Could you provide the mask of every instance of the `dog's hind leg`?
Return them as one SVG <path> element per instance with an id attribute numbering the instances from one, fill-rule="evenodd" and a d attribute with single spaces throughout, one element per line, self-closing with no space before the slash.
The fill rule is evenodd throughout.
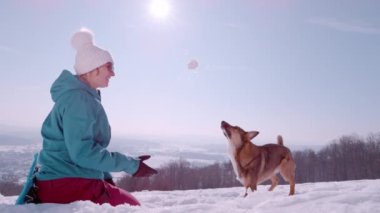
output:
<path id="1" fill-rule="evenodd" d="M 282 177 L 290 184 L 290 187 L 289 196 L 295 194 L 295 173 L 291 171 L 288 172 L 290 173 L 281 173 Z"/>
<path id="2" fill-rule="evenodd" d="M 271 179 L 272 185 L 271 183 L 271 187 L 267 190 L 269 191 L 273 191 L 274 188 L 278 185 L 279 181 L 279 179 L 277 175 L 274 175 Z"/>
<path id="3" fill-rule="evenodd" d="M 294 195 L 295 193 L 295 173 L 296 165 L 293 159 L 288 157 L 288 158 L 282 160 L 280 168 L 280 173 L 281 175 L 284 179 L 286 181 L 290 184 L 290 190 L 289 195 Z"/>

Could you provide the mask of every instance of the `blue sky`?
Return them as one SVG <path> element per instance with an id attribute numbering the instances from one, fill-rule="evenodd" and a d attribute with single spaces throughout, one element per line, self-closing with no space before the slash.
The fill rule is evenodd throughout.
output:
<path id="1" fill-rule="evenodd" d="M 363 136 L 380 131 L 380 101 L 378 97 L 380 74 L 380 2 L 373 0 L 239 0 L 168 0 L 170 9 L 166 17 L 155 17 L 149 9 L 151 0 L 99 1 L 2 0 L 0 4 L 0 58 L 1 63 L 0 94 L 0 126 L 39 128 L 52 106 L 49 90 L 52 83 L 64 68 L 73 71 L 75 51 L 69 44 L 72 33 L 84 26 L 94 31 L 96 44 L 110 51 L 115 61 L 116 76 L 110 81 L 110 86 L 102 91 L 103 104 L 108 115 L 114 135 L 194 142 L 202 143 L 203 138 L 224 141 L 219 122 L 224 120 L 248 130 L 259 130 L 260 134 L 257 139 L 266 142 L 274 141 L 278 133 L 282 134 L 286 144 L 325 144 L 344 135 L 357 134 Z M 194 70 L 188 70 L 187 65 L 194 58 L 200 65 Z"/>

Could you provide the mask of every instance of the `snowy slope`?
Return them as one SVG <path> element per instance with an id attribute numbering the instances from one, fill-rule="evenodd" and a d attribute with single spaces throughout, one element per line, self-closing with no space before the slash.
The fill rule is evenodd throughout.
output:
<path id="1" fill-rule="evenodd" d="M 199 190 L 177 191 L 146 191 L 133 193 L 141 202 L 144 206 L 138 207 L 125 206 L 112 207 L 107 204 L 101 206 L 88 202 L 81 201 L 65 205 L 59 204 L 44 204 L 36 205 L 32 204 L 20 206 L 12 205 L 17 197 L 8 197 L 0 196 L 0 212 L 5 213 L 15 213 L 26 212 L 30 213 L 45 212 L 63 213 L 70 212 L 78 212 L 76 213 L 88 212 L 163 212 L 168 213 L 173 212 L 188 213 L 205 212 L 251 212 L 264 213 L 283 212 L 312 213 L 331 212 L 342 213 L 346 212 L 353 213 L 373 213 L 380 212 L 380 179 L 378 180 L 367 180 L 338 182 L 316 183 L 300 184 L 296 185 L 297 195 L 289 197 L 288 194 L 289 187 L 285 185 L 278 186 L 273 192 L 266 191 L 267 186 L 259 186 L 258 191 L 249 194 L 247 198 L 242 197 L 244 191 L 243 187 Z"/>

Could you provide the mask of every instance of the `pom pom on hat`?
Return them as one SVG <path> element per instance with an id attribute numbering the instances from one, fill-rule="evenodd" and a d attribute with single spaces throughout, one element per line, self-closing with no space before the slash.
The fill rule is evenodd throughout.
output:
<path id="1" fill-rule="evenodd" d="M 71 45 L 72 45 L 74 49 L 78 50 L 82 48 L 87 45 L 93 45 L 93 36 L 92 32 L 86 29 L 82 29 L 82 30 L 75 33 L 72 37 L 71 41 Z"/>
<path id="2" fill-rule="evenodd" d="M 86 29 L 82 29 L 74 34 L 71 39 L 71 44 L 76 51 L 77 51 L 75 59 L 75 63 L 74 68 L 77 74 L 79 75 L 87 73 L 109 62 L 114 63 L 111 54 L 107 51 L 98 47 L 94 43 L 93 38 L 93 34 L 90 30 Z"/>

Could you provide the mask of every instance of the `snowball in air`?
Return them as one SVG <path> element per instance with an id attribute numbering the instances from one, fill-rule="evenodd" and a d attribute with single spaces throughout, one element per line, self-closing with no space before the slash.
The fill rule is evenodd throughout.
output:
<path id="1" fill-rule="evenodd" d="M 197 68 L 199 65 L 198 61 L 194 59 L 192 59 L 188 64 L 187 66 L 189 70 L 193 70 Z"/>

